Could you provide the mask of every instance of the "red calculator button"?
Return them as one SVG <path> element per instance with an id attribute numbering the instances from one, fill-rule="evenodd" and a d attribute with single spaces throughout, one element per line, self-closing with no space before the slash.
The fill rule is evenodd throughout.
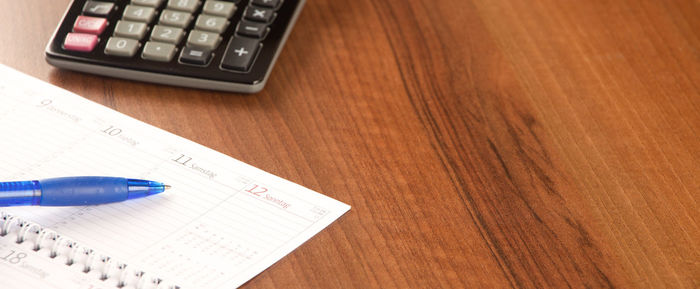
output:
<path id="1" fill-rule="evenodd" d="M 101 18 L 86 16 L 78 16 L 74 24 L 73 31 L 81 33 L 86 33 L 98 35 L 103 32 L 107 25 L 107 21 L 105 18 Z"/>
<path id="2" fill-rule="evenodd" d="M 92 51 L 98 42 L 98 38 L 96 35 L 80 33 L 68 33 L 65 39 L 64 44 L 64 49 L 73 51 L 88 52 Z"/>

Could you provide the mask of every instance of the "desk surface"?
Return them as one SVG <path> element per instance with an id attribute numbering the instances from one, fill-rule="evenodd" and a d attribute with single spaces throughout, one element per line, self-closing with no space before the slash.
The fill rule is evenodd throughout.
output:
<path id="1" fill-rule="evenodd" d="M 44 63 L 43 50 L 69 1 L 4 1 L 0 14 L 0 62 L 103 104 L 352 205 L 351 212 L 243 287 L 248 288 L 541 288 L 545 287 L 694 288 L 700 287 L 700 209 L 700 6 L 696 0 L 660 1 L 488 1 L 484 0 L 358 1 L 310 0 L 278 61 L 265 90 L 256 95 L 241 95 L 147 84 L 58 70 Z"/>

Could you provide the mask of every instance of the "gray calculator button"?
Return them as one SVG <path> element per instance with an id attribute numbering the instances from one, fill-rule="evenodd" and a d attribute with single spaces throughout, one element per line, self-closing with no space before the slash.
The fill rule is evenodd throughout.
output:
<path id="1" fill-rule="evenodd" d="M 116 37 L 110 37 L 106 45 L 104 53 L 108 55 L 120 56 L 125 57 L 131 57 L 135 54 L 139 47 L 139 42 L 133 39 Z"/>
<path id="2" fill-rule="evenodd" d="M 114 3 L 105 2 L 99 1 L 87 1 L 83 7 L 82 12 L 87 15 L 107 17 L 114 8 Z"/>
<path id="3" fill-rule="evenodd" d="M 280 2 L 280 0 L 252 0 L 251 4 L 258 6 L 273 8 L 277 8 Z"/>
<path id="4" fill-rule="evenodd" d="M 133 5 L 127 5 L 124 11 L 122 19 L 127 20 L 150 23 L 153 18 L 155 14 L 155 10 L 153 7 L 149 7 Z"/>
<path id="5" fill-rule="evenodd" d="M 205 48 L 203 49 L 213 50 L 217 47 L 221 39 L 218 34 L 214 33 L 196 30 L 190 31 L 187 41 L 187 46 L 190 47 Z"/>
<path id="6" fill-rule="evenodd" d="M 142 53 L 142 58 L 148 60 L 152 60 L 156 61 L 167 62 L 171 60 L 174 56 L 176 52 L 176 48 L 174 44 L 155 42 L 150 41 L 145 44 L 144 49 Z"/>
<path id="7" fill-rule="evenodd" d="M 224 17 L 229 18 L 232 16 L 236 9 L 236 5 L 234 3 L 221 1 L 215 1 L 209 0 L 205 2 L 202 12 L 205 14 Z"/>
<path id="8" fill-rule="evenodd" d="M 163 10 L 158 24 L 172 26 L 183 28 L 188 26 L 193 17 L 189 13 L 171 10 Z"/>
<path id="9" fill-rule="evenodd" d="M 226 49 L 226 51 L 221 63 L 222 68 L 240 71 L 248 71 L 255 57 L 260 46 L 260 42 L 254 39 L 242 37 L 232 37 Z"/>
<path id="10" fill-rule="evenodd" d="M 198 8 L 199 4 L 199 0 L 169 0 L 167 6 L 168 9 L 172 9 L 177 10 L 184 11 L 192 13 L 193 12 Z"/>
<path id="11" fill-rule="evenodd" d="M 114 31 L 114 35 L 119 37 L 123 37 L 135 39 L 139 40 L 143 38 L 147 30 L 147 25 L 144 23 L 121 20 L 118 21 Z"/>
<path id="12" fill-rule="evenodd" d="M 249 6 L 244 13 L 244 18 L 247 20 L 266 23 L 270 23 L 273 18 L 274 18 L 275 14 L 274 10 L 270 9 L 263 8 L 259 8 L 255 6 Z"/>
<path id="13" fill-rule="evenodd" d="M 188 47 L 184 47 L 180 56 L 180 62 L 188 64 L 201 65 L 207 65 L 211 59 L 212 55 L 211 51 L 195 48 Z"/>
<path id="14" fill-rule="evenodd" d="M 225 30 L 229 23 L 229 22 L 226 18 L 206 15 L 199 15 L 195 24 L 195 29 L 221 33 Z"/>
<path id="15" fill-rule="evenodd" d="M 182 38 L 184 34 L 183 29 L 179 28 L 159 25 L 155 25 L 150 39 L 154 41 L 169 43 L 174 44 L 178 44 Z"/>
<path id="16" fill-rule="evenodd" d="M 241 20 L 236 31 L 237 34 L 251 37 L 256 38 L 263 38 L 267 30 L 267 25 L 263 23 L 251 22 L 252 21 Z"/>
<path id="17" fill-rule="evenodd" d="M 156 7 L 160 6 L 160 4 L 164 1 L 162 0 L 131 0 L 131 4 L 139 5 L 143 6 Z"/>

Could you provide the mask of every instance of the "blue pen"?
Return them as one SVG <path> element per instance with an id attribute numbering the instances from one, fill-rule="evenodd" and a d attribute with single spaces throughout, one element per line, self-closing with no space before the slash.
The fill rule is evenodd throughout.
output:
<path id="1" fill-rule="evenodd" d="M 144 197 L 160 193 L 171 187 L 159 182 L 145 180 L 114 177 L 102 177 L 83 176 L 79 177 L 67 177 L 28 181 L 6 182 L 0 182 L 0 206 L 22 206 L 26 205 L 53 206 L 79 206 L 109 203 Z"/>

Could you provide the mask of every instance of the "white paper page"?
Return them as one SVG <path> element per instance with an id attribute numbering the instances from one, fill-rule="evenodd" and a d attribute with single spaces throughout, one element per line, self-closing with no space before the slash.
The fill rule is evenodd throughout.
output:
<path id="1" fill-rule="evenodd" d="M 239 286 L 287 254 L 334 221 L 349 209 L 347 205 L 267 173 L 222 154 L 141 122 L 63 90 L 0 65 L 0 153 L 4 163 L 0 168 L 0 181 L 30 180 L 63 176 L 100 175 L 150 179 L 171 185 L 172 189 L 155 196 L 114 204 L 83 207 L 24 207 L 0 208 L 0 211 L 37 223 L 111 258 L 115 262 L 128 264 L 129 270 L 141 270 L 185 288 L 231 288 Z M 97 288 L 89 277 L 67 274 L 59 275 L 55 272 L 61 266 L 43 265 L 44 260 L 27 267 L 3 262 L 13 270 L 37 277 L 37 269 L 51 270 L 51 280 L 66 279 L 69 285 L 55 288 Z M 12 248 L 0 237 L 0 264 Z M 0 269 L 0 286 L 5 278 L 10 271 Z M 21 262 L 40 259 L 30 255 Z"/>

